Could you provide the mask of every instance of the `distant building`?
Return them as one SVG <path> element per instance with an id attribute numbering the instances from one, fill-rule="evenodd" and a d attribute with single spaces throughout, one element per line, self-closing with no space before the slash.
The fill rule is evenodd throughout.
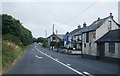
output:
<path id="1" fill-rule="evenodd" d="M 84 21 L 83 26 L 77 33 L 73 35 L 73 39 L 72 43 L 74 47 L 74 48 L 78 49 L 82 51 L 82 34 L 87 28 L 86 23 Z"/>
<path id="2" fill-rule="evenodd" d="M 48 38 L 47 36 L 48 42 L 48 46 L 53 49 L 54 48 L 58 47 L 57 46 L 57 45 L 61 44 L 59 42 L 63 41 L 63 38 L 64 34 L 57 34 L 57 29 L 56 31 L 56 35 L 54 32 L 54 23 L 53 25 L 53 29 L 52 33 L 53 31 L 52 36 L 51 34 Z M 58 43 L 59 43 L 60 44 L 58 44 Z"/>
<path id="3" fill-rule="evenodd" d="M 73 43 L 72 45 L 73 41 L 73 37 L 81 28 L 79 25 L 78 28 L 75 29 L 69 33 L 65 34 L 64 37 L 64 47 L 69 48 L 74 48 Z"/>
<path id="4" fill-rule="evenodd" d="M 48 46 L 51 46 L 52 45 L 51 42 L 55 42 L 56 43 L 62 41 L 63 41 L 63 36 L 65 35 L 61 34 L 57 34 L 57 35 L 53 33 L 54 34 L 50 35 L 47 39 L 48 39 Z"/>

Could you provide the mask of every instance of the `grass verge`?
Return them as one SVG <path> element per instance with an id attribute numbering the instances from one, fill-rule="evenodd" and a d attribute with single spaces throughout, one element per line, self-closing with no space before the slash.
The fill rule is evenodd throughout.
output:
<path id="1" fill-rule="evenodd" d="M 24 50 L 24 48 L 22 48 L 11 42 L 5 41 L 3 41 L 2 44 L 2 73 L 6 73 L 7 71 L 11 66 L 15 60 L 19 58 L 19 56 L 23 54 Z"/>

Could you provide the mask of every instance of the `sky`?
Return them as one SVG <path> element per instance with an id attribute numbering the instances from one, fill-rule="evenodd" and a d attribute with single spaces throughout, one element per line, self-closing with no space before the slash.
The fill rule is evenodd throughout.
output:
<path id="1" fill-rule="evenodd" d="M 33 36 L 37 38 L 38 37 L 46 37 L 45 34 L 45 30 L 47 33 L 47 38 L 51 33 L 52 35 L 52 29 L 53 23 L 55 26 L 55 32 L 57 29 L 57 33 L 60 34 L 64 34 L 68 31 L 69 32 L 77 28 L 80 24 L 82 28 L 84 22 L 86 22 L 87 26 L 88 26 L 94 21 L 98 19 L 99 16 L 101 19 L 106 17 L 109 16 L 110 11 L 113 15 L 116 22 L 118 22 L 118 2 L 119 0 L 83 0 L 38 0 L 40 1 L 36 0 L 5 0 L 0 3 L 0 12 L 6 14 L 12 15 L 15 18 L 20 20 L 23 26 L 27 28 L 32 32 Z"/>

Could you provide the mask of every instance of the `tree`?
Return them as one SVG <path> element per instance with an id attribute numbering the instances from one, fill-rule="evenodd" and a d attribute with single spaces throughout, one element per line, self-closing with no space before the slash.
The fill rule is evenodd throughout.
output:
<path id="1" fill-rule="evenodd" d="M 21 22 L 18 20 L 17 20 L 11 16 L 6 14 L 2 14 L 2 33 L 3 37 L 6 37 L 2 39 L 4 39 L 9 40 L 15 42 L 15 40 L 13 40 L 14 38 L 18 40 L 19 41 L 15 43 L 19 44 L 24 45 L 26 46 L 32 43 L 33 41 L 33 37 L 31 31 L 30 31 L 24 27 L 23 27 Z"/>

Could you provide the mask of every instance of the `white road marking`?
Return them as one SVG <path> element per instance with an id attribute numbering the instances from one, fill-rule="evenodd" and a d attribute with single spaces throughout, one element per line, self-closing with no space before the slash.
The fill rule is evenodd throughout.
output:
<path id="1" fill-rule="evenodd" d="M 58 61 L 58 58 L 56 58 L 56 61 Z"/>
<path id="2" fill-rule="evenodd" d="M 44 57 L 39 57 L 37 54 L 36 57 L 42 59 Z"/>
<path id="3" fill-rule="evenodd" d="M 94 76 L 92 75 L 91 74 L 87 72 L 82 72 L 85 74 L 89 76 Z"/>
<path id="4" fill-rule="evenodd" d="M 42 54 L 46 56 L 59 63 L 60 64 L 61 64 L 66 67 L 75 72 L 78 74 L 82 75 L 83 76 L 87 76 L 85 75 L 81 72 L 80 72 L 69 66 L 61 62 L 50 56 L 37 49 L 37 46 L 34 48 Z"/>
<path id="5" fill-rule="evenodd" d="M 72 65 L 67 63 L 68 66 L 70 66 Z"/>

